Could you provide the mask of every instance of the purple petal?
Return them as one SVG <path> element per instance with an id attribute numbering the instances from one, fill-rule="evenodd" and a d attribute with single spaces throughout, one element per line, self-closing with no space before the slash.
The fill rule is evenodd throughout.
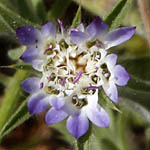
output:
<path id="1" fill-rule="evenodd" d="M 107 55 L 106 59 L 108 60 L 106 60 L 109 65 L 114 66 L 116 64 L 117 60 L 117 55 L 115 54 L 111 54 Z"/>
<path id="2" fill-rule="evenodd" d="M 46 120 L 46 124 L 50 125 L 51 124 L 59 122 L 65 119 L 68 115 L 67 113 L 62 110 L 56 110 L 55 108 L 51 108 L 47 113 L 45 118 Z"/>
<path id="3" fill-rule="evenodd" d="M 25 62 L 29 63 L 33 63 L 31 62 L 33 61 L 39 57 L 38 49 L 31 47 L 26 50 L 25 51 L 20 58 L 21 59 Z"/>
<path id="4" fill-rule="evenodd" d="M 25 26 L 17 28 L 16 33 L 16 37 L 17 35 L 18 39 L 20 42 L 21 43 L 24 45 L 29 45 L 34 44 L 39 42 L 40 38 L 40 31 L 35 28 L 32 26 Z"/>
<path id="5" fill-rule="evenodd" d="M 65 101 L 64 97 L 59 97 L 59 98 L 55 96 L 54 95 L 51 99 L 50 104 L 51 106 L 58 110 L 59 109 L 63 107 L 65 103 Z"/>
<path id="6" fill-rule="evenodd" d="M 32 95 L 29 99 L 28 103 L 28 107 L 30 114 L 37 114 L 42 112 L 46 109 L 48 108 L 49 104 L 49 97 L 44 94 L 45 93 L 40 92 L 38 93 L 36 93 Z"/>
<path id="7" fill-rule="evenodd" d="M 33 93 L 39 90 L 40 80 L 39 78 L 33 77 L 32 78 L 28 78 L 24 80 L 21 84 L 21 86 L 25 91 L 29 93 Z"/>
<path id="8" fill-rule="evenodd" d="M 92 38 L 96 37 L 103 33 L 107 31 L 108 27 L 109 26 L 98 17 L 97 16 L 95 20 L 94 18 L 94 21 L 90 24 L 87 26 L 86 31 L 90 36 Z"/>
<path id="9" fill-rule="evenodd" d="M 89 122 L 86 116 L 81 114 L 80 115 L 70 116 L 67 121 L 67 125 L 65 126 L 67 126 L 67 130 L 72 134 L 72 136 L 76 137 L 77 139 L 79 138 L 86 133 L 89 127 Z"/>
<path id="10" fill-rule="evenodd" d="M 85 42 L 88 38 L 88 35 L 86 33 L 79 31 L 71 31 L 70 35 L 71 39 L 72 42 L 76 44 L 80 44 Z"/>
<path id="11" fill-rule="evenodd" d="M 107 45 L 107 49 L 111 47 L 116 46 L 122 43 L 123 43 L 131 38 L 135 32 L 136 27 L 121 27 L 123 28 L 119 28 L 110 32 L 106 35 L 105 42 L 106 42 L 105 44 Z"/>
<path id="12" fill-rule="evenodd" d="M 118 101 L 118 93 L 116 85 L 113 83 L 111 84 L 110 82 L 109 87 L 110 88 L 105 88 L 103 85 L 104 90 L 106 94 L 113 102 L 117 103 Z"/>
<path id="13" fill-rule="evenodd" d="M 109 117 L 107 113 L 102 107 L 98 109 L 99 108 L 91 108 L 89 107 L 86 112 L 87 115 L 90 121 L 97 126 L 98 126 L 102 128 L 108 128 L 110 121 Z"/>
<path id="14" fill-rule="evenodd" d="M 120 65 L 116 65 L 114 70 L 115 82 L 117 85 L 122 86 L 126 85 L 128 81 L 130 78 L 129 74 L 128 73 L 125 69 L 125 68 Z"/>
<path id="15" fill-rule="evenodd" d="M 47 23 L 43 25 L 41 29 L 42 35 L 44 35 L 46 38 L 47 36 L 54 37 L 56 34 L 56 26 L 51 22 L 47 22 Z"/>

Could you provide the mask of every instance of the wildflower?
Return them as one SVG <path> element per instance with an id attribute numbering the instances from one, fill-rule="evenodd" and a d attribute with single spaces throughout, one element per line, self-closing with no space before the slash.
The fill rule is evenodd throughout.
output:
<path id="1" fill-rule="evenodd" d="M 31 26 L 26 26 L 18 28 L 16 32 L 18 38 L 21 43 L 27 46 L 27 50 L 22 54 L 21 59 L 26 62 L 30 63 L 34 68 L 42 73 L 41 79 L 35 77 L 29 78 L 22 82 L 22 86 L 24 90 L 32 94 L 28 102 L 28 107 L 31 114 L 39 113 L 51 106 L 50 110 L 46 113 L 46 123 L 49 125 L 63 120 L 68 117 L 66 126 L 69 132 L 74 136 L 78 138 L 85 134 L 89 127 L 89 119 L 93 124 L 106 129 L 109 125 L 109 117 L 106 111 L 98 104 L 98 92 L 101 86 L 112 101 L 117 102 L 118 100 L 116 85 L 124 86 L 128 82 L 129 76 L 123 67 L 119 65 L 116 65 L 117 56 L 113 54 L 107 55 L 107 49 L 113 46 L 119 45 L 129 39 L 135 31 L 135 28 L 125 27 L 127 28 L 122 28 L 106 33 L 107 26 L 100 18 L 96 18 L 85 30 L 82 24 L 75 29 L 71 29 L 68 33 L 64 28 L 62 21 L 58 20 L 61 29 L 61 33 L 56 33 L 56 26 L 49 22 L 42 26 L 41 31 Z"/>

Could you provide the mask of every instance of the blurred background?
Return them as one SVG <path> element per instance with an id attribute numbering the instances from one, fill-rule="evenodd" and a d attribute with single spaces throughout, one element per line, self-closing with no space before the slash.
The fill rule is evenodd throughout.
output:
<path id="1" fill-rule="evenodd" d="M 109 129 L 98 129 L 97 127 L 93 127 L 92 143 L 91 150 L 150 150 L 150 16 L 150 0 L 133 0 L 132 5 L 122 20 L 120 26 L 136 26 L 136 34 L 127 42 L 117 47 L 111 49 L 111 52 L 119 54 L 118 63 L 122 64 L 128 71 L 131 75 L 131 79 L 126 87 L 119 87 L 119 103 L 116 107 L 121 111 L 121 113 L 113 109 L 112 108 L 111 104 L 106 106 L 110 116 L 111 116 L 111 124 Z M 1 105 L 0 110 L 0 129 L 2 129 L 5 124 L 10 118 L 11 116 L 24 101 L 28 95 L 20 87 L 20 82 L 33 73 L 23 70 L 20 66 L 14 67 L 9 65 L 21 63 L 20 62 L 19 58 L 25 47 L 20 46 L 15 36 L 15 31 L 12 31 L 20 25 L 33 24 L 31 23 L 37 24 L 38 27 L 48 21 L 52 21 L 57 24 L 56 18 L 60 18 L 63 22 L 65 26 L 69 28 L 80 4 L 82 7 L 82 21 L 86 27 L 96 16 L 100 16 L 101 18 L 105 18 L 119 0 L 42 0 L 0 0 L 0 66 L 10 66 L 9 68 L 5 67 L 0 67 L 0 101 Z M 12 119 L 10 123 L 17 122 L 19 126 L 11 128 L 14 130 L 8 130 L 8 125 L 3 131 L 7 132 L 1 137 L 0 150 L 74 150 L 75 139 L 69 135 L 65 128 L 65 122 L 60 123 L 49 127 L 46 126 L 44 118 L 45 114 L 44 112 L 39 115 L 35 115 L 31 117 L 25 114 L 26 120 L 25 122 L 18 118 Z M 15 18 L 18 22 L 13 20 Z"/>

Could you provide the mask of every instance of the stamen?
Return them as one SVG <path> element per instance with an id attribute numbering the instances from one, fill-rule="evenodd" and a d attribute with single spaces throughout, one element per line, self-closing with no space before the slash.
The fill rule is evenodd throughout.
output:
<path id="1" fill-rule="evenodd" d="M 44 85 L 44 83 L 42 81 L 40 84 L 40 89 L 42 89 Z"/>
<path id="2" fill-rule="evenodd" d="M 64 86 L 66 82 L 66 81 L 65 77 L 61 82 L 61 85 Z"/>
<path id="3" fill-rule="evenodd" d="M 49 48 L 44 51 L 44 55 L 45 55 L 52 51 L 52 48 Z"/>
<path id="4" fill-rule="evenodd" d="M 82 71 L 80 71 L 73 81 L 73 83 L 76 83 L 80 78 L 82 74 Z"/>
<path id="5" fill-rule="evenodd" d="M 98 86 L 90 86 L 89 85 L 88 90 L 94 90 L 98 89 L 99 91 L 100 87 Z"/>

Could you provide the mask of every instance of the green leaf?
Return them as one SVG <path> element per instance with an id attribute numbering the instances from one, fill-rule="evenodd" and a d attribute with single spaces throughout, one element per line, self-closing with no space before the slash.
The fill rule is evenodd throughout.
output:
<path id="1" fill-rule="evenodd" d="M 6 87 L 7 87 L 9 82 L 11 79 L 12 78 L 4 74 L 0 73 L 0 83 L 4 85 Z"/>
<path id="2" fill-rule="evenodd" d="M 42 0 L 31 0 L 32 3 L 39 18 L 41 23 L 43 23 L 41 24 L 45 23 L 46 19 L 46 15 L 47 15 L 46 9 L 44 3 L 44 1 Z"/>
<path id="3" fill-rule="evenodd" d="M 33 5 L 31 0 L 17 0 L 18 7 L 19 11 L 19 14 L 23 17 L 31 21 L 38 23 L 39 21 L 39 20 L 36 10 Z"/>
<path id="4" fill-rule="evenodd" d="M 18 47 L 14 49 L 10 49 L 8 52 L 8 56 L 13 60 L 18 60 L 25 50 L 27 48 L 25 46 L 21 46 L 19 47 Z"/>
<path id="5" fill-rule="evenodd" d="M 38 71 L 34 70 L 32 66 L 29 64 L 22 62 L 20 63 L 7 66 L 0 66 L 0 68 L 7 68 L 21 70 L 28 71 L 28 73 L 35 73 L 40 74 Z"/>
<path id="6" fill-rule="evenodd" d="M 26 20 L 14 12 L 10 10 L 10 9 L 6 7 L 0 2 L 0 27 L 2 27 L 2 29 L 0 29 L 1 32 L 11 32 L 11 35 L 15 36 L 15 31 L 18 27 L 27 25 L 31 25 L 34 26 L 39 27 L 39 26 L 27 20 Z"/>
<path id="7" fill-rule="evenodd" d="M 117 111 L 121 113 L 122 112 L 118 109 L 120 108 L 117 108 L 116 104 L 111 101 L 113 100 L 110 100 L 110 99 L 105 93 L 103 89 L 101 89 L 98 94 L 99 96 L 99 101 L 102 106 L 110 108 Z"/>
<path id="8" fill-rule="evenodd" d="M 31 116 L 28 111 L 27 104 L 28 99 L 24 101 L 16 111 L 4 125 L 2 129 L 0 131 L 0 140 L 3 140 L 1 139 L 15 128 L 31 117 Z"/>
<path id="9" fill-rule="evenodd" d="M 59 17 L 60 19 L 63 15 L 65 11 L 69 5 L 71 1 L 72 0 L 56 0 L 52 6 L 52 7 L 49 11 L 47 15 L 47 20 L 50 20 L 56 22 Z"/>
<path id="10" fill-rule="evenodd" d="M 148 56 L 144 57 L 138 58 L 129 58 L 119 62 L 120 63 L 124 66 L 129 73 L 131 77 L 131 79 L 130 79 L 128 84 L 127 85 L 128 87 L 133 89 L 136 90 L 140 91 L 149 92 L 150 90 L 150 73 L 149 69 L 150 63 L 150 57 Z"/>
<path id="11" fill-rule="evenodd" d="M 146 81 L 150 81 L 150 73 L 149 69 L 150 63 L 150 56 L 144 56 L 146 57 L 136 58 L 128 58 L 124 60 L 119 62 L 120 63 L 124 66 L 131 75 L 135 75 L 134 76 Z"/>
<path id="12" fill-rule="evenodd" d="M 141 126 L 146 125 L 150 125 L 150 111 L 148 110 L 147 109 L 136 102 L 133 101 L 127 98 L 124 98 L 120 97 L 119 100 L 119 104 L 121 108 L 124 112 L 124 113 L 127 117 L 133 119 L 134 121 L 135 119 L 137 123 L 138 121 L 138 124 L 143 125 Z"/>
<path id="13" fill-rule="evenodd" d="M 77 9 L 76 15 L 73 20 L 71 28 L 77 27 L 77 26 L 81 24 L 81 6 L 79 6 L 78 11 Z"/>
<path id="14" fill-rule="evenodd" d="M 133 89 L 130 88 L 126 86 L 127 87 L 118 87 L 119 92 L 119 96 L 125 98 L 126 100 L 126 98 L 131 100 L 135 102 L 137 102 L 142 105 L 149 109 L 150 109 L 149 96 L 150 98 L 150 92 L 145 92 Z"/>
<path id="15" fill-rule="evenodd" d="M 17 71 L 8 84 L 8 88 L 7 86 L 6 91 L 3 97 L 2 102 L 0 108 L 0 130 L 9 118 L 13 112 L 16 107 L 16 106 L 20 100 L 20 99 L 22 95 L 23 91 L 20 86 L 21 82 L 27 77 L 28 77 L 28 73 L 24 71 L 21 70 Z"/>
<path id="16" fill-rule="evenodd" d="M 121 23 L 123 19 L 127 13 L 132 4 L 133 0 L 121 0 L 118 2 L 117 3 L 107 16 L 105 17 L 104 21 L 109 25 L 109 29 L 111 30 L 119 26 Z"/>

